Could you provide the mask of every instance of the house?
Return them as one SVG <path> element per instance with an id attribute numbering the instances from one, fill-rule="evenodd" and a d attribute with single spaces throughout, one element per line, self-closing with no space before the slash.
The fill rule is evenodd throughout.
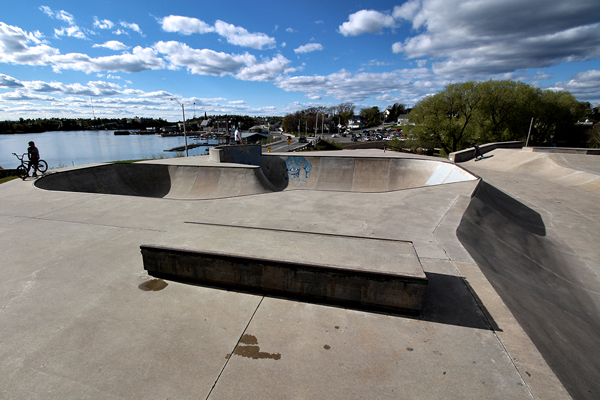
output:
<path id="1" fill-rule="evenodd" d="M 397 124 L 401 126 L 408 125 L 408 114 L 399 114 L 397 120 Z"/>
<path id="2" fill-rule="evenodd" d="M 207 131 L 212 122 L 212 119 L 208 118 L 206 118 L 200 123 L 199 128 L 200 131 Z"/>
<path id="3" fill-rule="evenodd" d="M 353 129 L 359 129 L 365 126 L 365 122 L 363 118 L 359 116 L 354 116 L 349 119 L 348 124 L 348 128 Z"/>

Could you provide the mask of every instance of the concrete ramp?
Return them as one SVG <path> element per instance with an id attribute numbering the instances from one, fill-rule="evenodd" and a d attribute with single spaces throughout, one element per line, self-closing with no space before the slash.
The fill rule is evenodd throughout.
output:
<path id="1" fill-rule="evenodd" d="M 47 175 L 37 180 L 34 184 L 39 188 L 49 190 L 110 194 L 177 199 L 205 199 L 231 197 L 271 192 L 275 189 L 266 179 L 258 166 L 224 167 L 218 165 L 212 166 L 195 166 L 138 163 L 134 164 L 108 164 L 59 172 Z"/>
<path id="2" fill-rule="evenodd" d="M 363 192 L 383 192 L 474 180 L 478 178 L 462 168 L 447 162 L 411 158 L 389 157 L 308 156 L 298 155 L 283 156 L 274 155 L 262 157 L 263 166 L 251 165 L 210 163 L 201 165 L 189 165 L 160 163 L 108 164 L 56 172 L 40 178 L 35 184 L 39 189 L 126 195 L 176 199 L 208 199 L 251 195 L 286 190 L 313 190 Z"/>
<path id="3" fill-rule="evenodd" d="M 162 235 L 152 244 L 141 246 L 144 265 L 149 274 L 155 277 L 248 291 L 255 293 L 288 297 L 384 311 L 418 313 L 422 307 L 426 291 L 427 279 L 411 242 L 314 233 L 197 223 L 187 223 L 179 229 Z"/>
<path id="4" fill-rule="evenodd" d="M 274 155 L 263 155 L 263 169 L 267 178 L 277 186 L 287 189 L 304 190 L 326 190 L 360 192 L 383 192 L 474 180 L 478 178 L 460 167 L 443 161 L 396 157 L 355 157 L 337 154 L 332 156 L 312 156 L 299 153 L 290 156 Z M 281 181 L 282 176 L 287 177 L 286 182 Z"/>

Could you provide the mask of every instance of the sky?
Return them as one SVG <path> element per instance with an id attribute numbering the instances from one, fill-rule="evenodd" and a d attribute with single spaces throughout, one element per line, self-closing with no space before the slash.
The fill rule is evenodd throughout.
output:
<path id="1" fill-rule="evenodd" d="M 332 106 L 351 101 L 359 109 L 376 106 L 382 110 L 398 102 L 412 108 L 424 96 L 434 94 L 451 83 L 475 80 L 506 79 L 523 81 L 542 89 L 568 90 L 579 100 L 600 103 L 600 0 L 507 0 L 311 1 L 185 1 L 66 0 L 62 1 L 0 0 L 0 120 L 16 120 L 20 118 L 118 118 L 151 117 L 175 121 L 196 116 L 215 115 L 283 116 L 309 107 Z"/>

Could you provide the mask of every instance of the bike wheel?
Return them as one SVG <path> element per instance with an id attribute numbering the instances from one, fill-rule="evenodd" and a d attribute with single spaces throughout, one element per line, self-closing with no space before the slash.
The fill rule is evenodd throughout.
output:
<path id="1" fill-rule="evenodd" d="M 19 178 L 23 178 L 26 174 L 27 176 L 27 171 L 25 167 L 21 165 L 16 168 L 16 174 Z"/>
<path id="2" fill-rule="evenodd" d="M 45 160 L 39 160 L 38 165 L 38 171 L 42 173 L 46 172 L 48 168 L 48 166 Z"/>

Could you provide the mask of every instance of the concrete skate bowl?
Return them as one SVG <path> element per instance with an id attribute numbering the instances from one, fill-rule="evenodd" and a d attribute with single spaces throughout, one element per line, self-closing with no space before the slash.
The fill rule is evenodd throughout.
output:
<path id="1" fill-rule="evenodd" d="M 209 199 L 242 196 L 286 190 L 320 190 L 362 192 L 384 192 L 479 179 L 460 167 L 446 162 L 408 158 L 387 158 L 276 156 L 265 156 L 262 160 L 263 166 L 249 165 L 215 164 L 210 166 L 172 165 L 145 163 L 123 164 L 106 164 L 98 166 L 86 167 L 53 173 L 38 179 L 35 184 L 38 188 L 49 190 L 111 194 L 176 199 Z"/>
<path id="2" fill-rule="evenodd" d="M 550 227 L 546 227 L 540 214 L 491 185 L 482 181 L 463 216 L 456 236 L 474 260 L 573 398 L 582 399 L 597 399 L 600 392 L 600 382 L 596 378 L 596 371 L 600 370 L 600 312 L 597 307 L 594 292 L 600 278 L 588 273 L 588 269 L 579 257 Z"/>

